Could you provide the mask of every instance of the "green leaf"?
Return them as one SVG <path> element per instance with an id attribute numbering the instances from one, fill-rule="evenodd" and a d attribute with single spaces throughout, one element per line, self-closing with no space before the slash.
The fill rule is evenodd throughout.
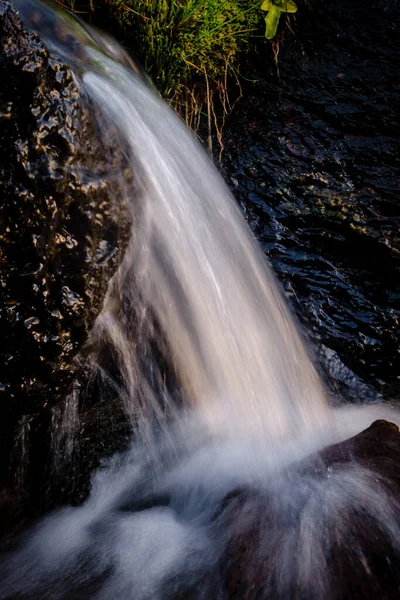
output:
<path id="1" fill-rule="evenodd" d="M 283 0 L 283 1 L 279 8 L 280 8 L 281 12 L 292 13 L 296 13 L 297 11 L 297 7 L 295 3 L 293 1 L 289 0 Z"/>
<path id="2" fill-rule="evenodd" d="M 272 4 L 272 0 L 264 0 L 264 1 L 261 6 L 261 10 L 265 11 L 269 11 L 271 8 Z"/>
<path id="3" fill-rule="evenodd" d="M 273 4 L 265 18 L 266 25 L 266 29 L 265 36 L 267 39 L 271 39 L 275 37 L 277 30 L 278 25 L 281 12 L 279 8 Z"/>

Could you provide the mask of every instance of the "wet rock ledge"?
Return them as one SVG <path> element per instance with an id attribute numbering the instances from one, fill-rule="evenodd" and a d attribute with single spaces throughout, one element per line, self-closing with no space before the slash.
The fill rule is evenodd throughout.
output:
<path id="1" fill-rule="evenodd" d="M 116 269 L 127 238 L 127 230 L 118 225 L 129 221 L 120 214 L 124 209 L 118 199 L 117 175 L 125 166 L 119 152 L 102 148 L 89 102 L 80 91 L 79 84 L 66 66 L 52 57 L 38 37 L 25 29 L 11 4 L 0 0 L 0 171 L 0 457 L 0 506 L 14 496 L 17 485 L 40 487 L 45 478 L 51 441 L 50 426 L 60 404 L 70 393 L 78 367 L 77 355 L 84 345 L 91 326 L 101 307 L 108 281 Z M 110 171 L 116 179 L 111 182 Z"/>

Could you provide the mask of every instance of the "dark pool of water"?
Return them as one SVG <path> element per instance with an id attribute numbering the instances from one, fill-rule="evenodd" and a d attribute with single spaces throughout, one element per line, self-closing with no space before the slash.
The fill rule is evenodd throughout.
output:
<path id="1" fill-rule="evenodd" d="M 396 396 L 400 387 L 400 254 L 399 150 L 400 60 L 398 7 L 394 1 L 362 3 L 357 0 L 313 4 L 300 8 L 294 27 L 295 35 L 288 33 L 279 50 L 277 68 L 274 64 L 269 46 L 259 56 L 255 83 L 246 83 L 244 97 L 225 130 L 224 172 L 253 229 L 285 287 L 319 357 L 323 370 L 335 388 L 348 398 L 365 401 L 380 396 Z"/>

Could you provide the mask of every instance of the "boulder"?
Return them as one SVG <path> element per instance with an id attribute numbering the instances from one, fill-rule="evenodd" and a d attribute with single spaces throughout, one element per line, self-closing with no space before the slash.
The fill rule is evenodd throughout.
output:
<path id="1" fill-rule="evenodd" d="M 283 600 L 289 598 L 304 600 L 315 598 L 334 600 L 377 599 L 393 600 L 399 597 L 400 567 L 399 525 L 400 521 L 400 479 L 398 471 L 400 456 L 400 434 L 397 426 L 386 421 L 376 421 L 366 430 L 351 439 L 329 447 L 288 471 L 283 480 L 265 490 L 254 491 L 238 490 L 225 499 L 222 520 L 229 533 L 230 543 L 222 565 L 229 597 L 233 600 Z"/>
<path id="2" fill-rule="evenodd" d="M 77 360 L 96 316 L 101 309 L 108 282 L 118 265 L 128 237 L 129 225 L 118 176 L 126 167 L 124 156 L 113 148 L 103 147 L 92 108 L 77 79 L 66 65 L 50 54 L 39 38 L 24 27 L 16 11 L 8 2 L 0 1 L 0 218 L 0 321 L 2 334 L 0 344 L 0 480 L 4 485 L 3 497 L 16 497 L 18 487 L 35 493 L 47 476 L 51 441 L 54 437 L 54 426 L 58 427 L 59 408 L 68 396 L 79 396 L 78 374 L 83 360 Z"/>

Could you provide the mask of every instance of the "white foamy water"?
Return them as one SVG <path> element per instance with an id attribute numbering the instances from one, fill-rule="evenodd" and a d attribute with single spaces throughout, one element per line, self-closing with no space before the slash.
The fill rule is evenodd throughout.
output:
<path id="1" fill-rule="evenodd" d="M 366 538 L 394 553 L 399 551 L 400 528 L 398 499 L 388 495 L 385 479 L 364 465 L 350 462 L 328 470 L 325 475 L 314 475 L 313 469 L 299 470 L 305 458 L 316 451 L 370 425 L 375 419 L 384 417 L 400 421 L 398 413 L 390 408 L 370 407 L 369 411 L 353 409 L 335 410 L 333 424 L 318 436 L 309 436 L 275 449 L 260 441 L 211 440 L 206 430 L 199 428 L 198 418 L 181 421 L 155 445 L 151 456 L 139 439 L 125 455 L 115 457 L 94 476 L 90 498 L 80 507 L 62 509 L 44 519 L 20 539 L 19 550 L 1 558 L 0 598 L 37 598 L 119 600 L 147 600 L 184 597 L 199 600 L 214 598 L 227 600 L 231 597 L 221 566 L 239 534 L 254 522 L 261 539 L 255 542 L 248 573 L 249 585 L 254 577 L 263 590 L 253 598 L 283 600 L 289 598 L 335 598 L 337 582 L 331 579 L 329 558 L 334 548 L 345 556 L 350 550 L 348 532 L 368 531 Z M 356 551 L 355 570 L 368 559 L 363 555 L 365 545 L 352 533 Z M 244 502 L 235 504 L 235 495 L 239 489 L 244 492 Z M 250 565 L 266 565 L 261 577 Z M 370 585 L 381 589 L 380 579 L 371 579 Z M 371 577 L 365 563 L 367 583 Z"/>
<path id="2" fill-rule="evenodd" d="M 254 432 L 275 438 L 293 437 L 308 429 L 314 430 L 327 423 L 329 412 L 324 391 L 278 288 L 273 275 L 222 179 L 186 128 L 169 108 L 151 92 L 145 83 L 119 65 L 103 61 L 107 76 L 89 70 L 83 77 L 84 87 L 107 119 L 117 126 L 132 153 L 133 168 L 142 191 L 140 199 L 141 221 L 132 229 L 132 242 L 120 272 L 121 286 L 129 286 L 131 277 L 142 298 L 160 324 L 187 396 L 212 429 L 225 432 L 230 428 L 235 435 Z M 106 303 L 100 320 L 105 329 L 109 328 L 110 313 Z M 114 345 L 122 347 L 120 331 Z"/>

